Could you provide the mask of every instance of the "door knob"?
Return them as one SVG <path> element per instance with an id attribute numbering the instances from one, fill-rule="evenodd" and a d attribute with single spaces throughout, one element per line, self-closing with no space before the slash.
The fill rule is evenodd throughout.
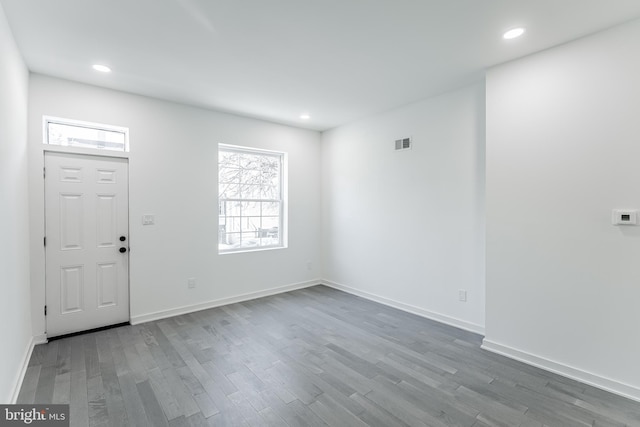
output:
<path id="1" fill-rule="evenodd" d="M 119 250 L 120 253 L 124 253 L 128 250 L 124 247 L 121 247 Z"/>
<path id="2" fill-rule="evenodd" d="M 119 240 L 122 242 L 126 240 L 126 237 L 124 236 L 120 236 Z"/>

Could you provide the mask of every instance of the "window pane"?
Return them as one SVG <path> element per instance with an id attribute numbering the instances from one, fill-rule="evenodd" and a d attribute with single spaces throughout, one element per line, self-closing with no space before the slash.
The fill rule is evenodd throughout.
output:
<path id="1" fill-rule="evenodd" d="M 226 233 L 227 232 L 238 232 L 242 231 L 241 226 L 241 218 L 239 217 L 226 217 L 226 220 L 224 225 Z"/>
<path id="2" fill-rule="evenodd" d="M 261 226 L 261 218 L 259 217 L 243 217 L 243 230 L 241 231 L 248 232 L 253 232 L 256 234 L 256 238 L 258 234 Z"/>
<path id="3" fill-rule="evenodd" d="M 243 153 L 240 158 L 240 166 L 244 169 L 259 169 L 261 161 L 260 160 L 262 156 L 255 154 Z"/>
<path id="4" fill-rule="evenodd" d="M 219 183 L 240 183 L 241 179 L 241 171 L 239 168 L 225 167 L 220 167 L 219 172 Z"/>
<path id="5" fill-rule="evenodd" d="M 271 246 L 276 246 L 280 245 L 280 242 L 278 238 L 277 237 L 275 238 L 264 238 L 260 239 L 260 246 L 264 247 Z"/>
<path id="6" fill-rule="evenodd" d="M 250 199 L 257 200 L 261 199 L 261 188 L 259 185 L 247 183 L 241 183 L 241 189 L 240 198 L 245 199 Z"/>
<path id="7" fill-rule="evenodd" d="M 231 216 L 236 216 L 240 217 L 242 214 L 242 203 L 238 201 L 228 201 L 230 202 L 226 202 L 227 206 L 227 210 L 226 215 Z"/>
<path id="8" fill-rule="evenodd" d="M 280 221 L 279 217 L 263 217 L 262 220 L 262 229 L 274 231 L 272 230 L 277 230 Z"/>
<path id="9" fill-rule="evenodd" d="M 219 184 L 219 197 L 226 199 L 235 199 L 240 198 L 241 191 L 240 190 L 240 184 Z"/>
<path id="10" fill-rule="evenodd" d="M 275 169 L 272 169 L 265 173 L 263 173 L 261 184 L 264 186 L 268 186 L 279 187 L 280 185 L 280 172 L 279 168 Z"/>
<path id="11" fill-rule="evenodd" d="M 241 216 L 241 211 L 240 209 L 241 203 L 236 201 L 227 201 L 221 200 L 219 203 L 219 214 L 221 219 L 228 216 Z"/>
<path id="12" fill-rule="evenodd" d="M 277 225 L 278 221 L 276 218 L 275 226 L 270 227 L 270 226 L 264 222 L 265 218 L 263 218 L 263 227 L 261 235 L 261 246 L 272 246 L 281 244 L 279 237 L 279 229 Z"/>
<path id="13" fill-rule="evenodd" d="M 53 145 L 68 146 L 86 148 L 93 148 L 117 151 L 125 151 L 126 143 L 126 133 L 119 131 L 102 129 L 62 123 L 47 122 L 47 143 Z"/>
<path id="14" fill-rule="evenodd" d="M 259 245 L 259 241 L 260 239 L 255 236 L 255 233 L 242 233 L 241 238 L 242 238 L 241 247 L 246 248 L 254 247 Z"/>
<path id="15" fill-rule="evenodd" d="M 262 215 L 268 216 L 272 216 L 279 215 L 280 213 L 280 203 L 278 202 L 262 202 Z"/>
<path id="16" fill-rule="evenodd" d="M 239 148 L 237 152 L 232 149 L 227 151 L 221 147 L 219 151 L 219 163 L 218 167 L 220 208 L 219 215 L 219 251 L 247 250 L 263 247 L 276 247 L 282 245 L 281 220 L 282 202 L 281 198 L 282 168 L 282 155 L 259 152 L 245 152 L 245 148 Z M 270 200 L 264 202 L 259 200 Z"/>
<path id="17" fill-rule="evenodd" d="M 231 249 L 239 247 L 241 242 L 241 233 L 227 233 L 220 234 L 220 240 L 219 249 Z"/>
<path id="18" fill-rule="evenodd" d="M 239 169 L 239 157 L 238 153 L 226 151 L 219 151 L 219 164 L 222 166 L 228 166 L 226 167 L 232 166 Z"/>
<path id="19" fill-rule="evenodd" d="M 241 174 L 242 178 L 242 182 L 247 184 L 260 185 L 262 181 L 261 177 L 262 175 L 261 171 L 252 169 L 243 169 Z"/>
<path id="20" fill-rule="evenodd" d="M 242 215 L 247 216 L 254 216 L 259 217 L 261 214 L 261 206 L 260 202 L 243 202 L 242 207 L 243 205 L 242 214 Z"/>
<path id="21" fill-rule="evenodd" d="M 261 166 L 261 170 L 265 179 L 274 180 L 279 181 L 280 171 L 280 158 L 265 158 L 265 160 Z M 271 184 L 275 185 L 278 183 L 273 181 Z"/>
<path id="22" fill-rule="evenodd" d="M 279 189 L 278 187 L 268 186 L 266 187 L 261 187 L 260 192 L 260 198 L 263 199 L 278 199 L 280 198 Z"/>

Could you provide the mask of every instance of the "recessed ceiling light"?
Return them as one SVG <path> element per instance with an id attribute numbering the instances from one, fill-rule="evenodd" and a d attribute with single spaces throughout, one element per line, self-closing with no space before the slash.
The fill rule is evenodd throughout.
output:
<path id="1" fill-rule="evenodd" d="M 310 115 L 305 113 L 300 115 L 300 119 L 305 120 L 306 120 L 310 119 Z"/>
<path id="2" fill-rule="evenodd" d="M 513 39 L 522 36 L 525 32 L 525 28 L 524 28 L 518 27 L 520 28 L 514 28 L 505 32 L 503 35 L 504 40 L 505 39 Z"/>
<path id="3" fill-rule="evenodd" d="M 108 67 L 104 65 L 96 64 L 95 63 L 92 67 L 94 70 L 105 73 L 111 72 L 111 69 Z"/>

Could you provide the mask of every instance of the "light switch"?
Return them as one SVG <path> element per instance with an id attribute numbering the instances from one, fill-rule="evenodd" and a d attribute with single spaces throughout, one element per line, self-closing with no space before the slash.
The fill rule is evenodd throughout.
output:
<path id="1" fill-rule="evenodd" d="M 155 215 L 147 214 L 146 214 L 142 216 L 142 224 L 145 225 L 154 225 L 155 223 Z"/>

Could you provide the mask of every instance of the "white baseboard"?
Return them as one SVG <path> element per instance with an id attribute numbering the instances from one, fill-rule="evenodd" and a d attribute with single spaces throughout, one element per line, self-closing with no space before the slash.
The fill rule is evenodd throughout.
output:
<path id="1" fill-rule="evenodd" d="M 485 328 L 482 326 L 422 308 L 411 305 L 383 297 L 378 295 L 363 291 L 341 284 L 327 280 L 322 280 L 322 284 L 354 295 L 398 309 L 407 312 L 458 328 L 482 335 L 485 333 Z"/>
<path id="2" fill-rule="evenodd" d="M 542 369 L 592 386 L 636 401 L 640 402 L 640 388 L 574 368 L 570 366 L 547 359 L 488 340 L 485 338 L 481 347 L 486 350 Z"/>
<path id="3" fill-rule="evenodd" d="M 33 350 L 36 343 L 34 337 L 31 337 L 25 350 L 22 360 L 21 364 L 20 369 L 14 381 L 13 386 L 13 390 L 11 396 L 10 404 L 16 404 L 20 390 L 26 373 Z"/>
<path id="4" fill-rule="evenodd" d="M 185 314 L 221 306 L 250 300 L 309 287 L 321 284 L 321 280 L 317 279 L 311 281 L 287 285 L 249 293 L 241 294 L 236 296 L 218 299 L 202 303 L 174 308 L 135 316 L 131 316 L 130 323 L 133 325 Z"/>

